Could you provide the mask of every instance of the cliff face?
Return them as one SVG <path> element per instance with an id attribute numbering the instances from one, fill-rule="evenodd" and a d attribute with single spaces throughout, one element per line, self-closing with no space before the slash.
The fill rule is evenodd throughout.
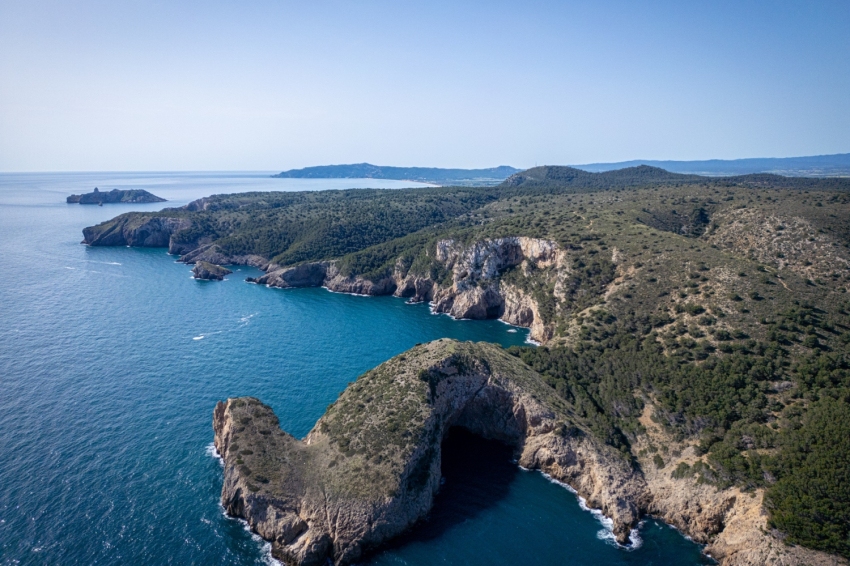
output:
<path id="1" fill-rule="evenodd" d="M 694 465 L 699 459 L 695 442 L 686 440 L 679 443 L 650 418 L 653 410 L 652 404 L 648 402 L 640 419 L 645 431 L 631 447 L 639 464 L 648 495 L 644 511 L 672 525 L 706 547 L 705 552 L 715 558 L 724 566 L 798 566 L 844 566 L 847 562 L 833 555 L 785 544 L 770 531 L 767 523 L 768 515 L 763 505 L 764 489 L 757 489 L 745 492 L 738 488 L 719 489 L 701 482 L 692 474 L 673 474 L 674 470 L 681 464 Z M 664 466 L 659 468 L 646 448 L 659 445 L 665 448 Z"/>
<path id="2" fill-rule="evenodd" d="M 190 228 L 192 224 L 190 220 L 183 218 L 159 217 L 142 217 L 129 214 L 120 216 L 112 220 L 83 230 L 84 237 L 83 244 L 98 246 L 169 247 L 172 235 L 179 231 Z"/>
<path id="3" fill-rule="evenodd" d="M 347 564 L 359 560 L 365 553 L 405 530 L 428 513 L 440 483 L 442 439 L 451 426 L 460 426 L 485 438 L 500 440 L 514 448 L 519 466 L 540 470 L 573 487 L 589 504 L 612 519 L 615 537 L 624 544 L 642 514 L 652 513 L 707 546 L 707 551 L 725 566 L 764 565 L 838 565 L 846 563 L 830 555 L 785 545 L 767 531 L 760 491 L 745 494 L 736 488 L 720 490 L 687 477 L 673 478 L 670 466 L 659 468 L 637 450 L 653 442 L 669 441 L 671 447 L 682 448 L 681 461 L 693 458 L 692 447 L 678 446 L 648 419 L 649 407 L 640 422 L 647 424 L 647 432 L 634 443 L 638 465 L 590 435 L 571 405 L 555 393 L 536 372 L 495 345 L 456 342 L 444 339 L 417 347 L 373 369 L 348 387 L 301 442 L 281 430 L 273 411 L 255 398 L 240 398 L 218 403 L 214 412 L 215 444 L 224 461 L 222 503 L 229 514 L 244 518 L 255 532 L 273 543 L 273 555 L 291 565 Z"/>
<path id="4" fill-rule="evenodd" d="M 429 276 L 407 271 L 399 261 L 390 276 L 374 281 L 357 276 L 343 276 L 335 262 L 318 262 L 276 269 L 271 265 L 267 274 L 254 281 L 258 283 L 281 288 L 309 286 L 323 286 L 332 291 L 368 295 L 383 295 L 392 294 L 418 302 L 431 301 L 434 312 L 448 314 L 457 318 L 478 319 L 499 318 L 511 324 L 531 328 L 531 339 L 543 342 L 552 336 L 552 325 L 545 321 L 535 298 L 520 286 L 503 281 L 500 276 L 508 270 L 518 269 L 518 280 L 545 277 L 557 277 L 568 270 L 566 262 L 567 255 L 553 241 L 523 237 L 510 237 L 485 240 L 466 245 L 452 240 L 438 241 L 433 252 L 433 261 L 450 274 L 450 281 L 435 281 Z"/>
<path id="5" fill-rule="evenodd" d="M 365 552 L 408 528 L 428 512 L 440 483 L 440 444 L 449 427 L 462 426 L 481 436 L 506 442 L 515 448 L 521 466 L 544 471 L 574 486 L 588 501 L 614 519 L 616 537 L 624 542 L 639 517 L 639 497 L 644 481 L 619 454 L 588 436 L 572 416 L 572 409 L 550 389 L 534 371 L 496 346 L 442 340 L 419 346 L 365 374 L 341 395 L 302 442 L 282 432 L 272 411 L 254 398 L 231 399 L 217 405 L 214 414 L 215 444 L 225 463 L 222 503 L 230 514 L 245 518 L 253 530 L 272 542 L 274 555 L 289 564 L 314 565 L 330 560 L 339 565 L 358 560 Z"/>

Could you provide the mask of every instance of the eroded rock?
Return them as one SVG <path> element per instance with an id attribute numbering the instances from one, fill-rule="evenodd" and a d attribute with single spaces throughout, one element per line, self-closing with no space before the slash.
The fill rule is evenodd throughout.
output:
<path id="1" fill-rule="evenodd" d="M 274 555 L 288 564 L 311 565 L 330 560 L 339 565 L 359 560 L 364 553 L 405 530 L 428 513 L 439 485 L 442 439 L 451 426 L 461 426 L 480 436 L 505 442 L 514 448 L 522 466 L 543 471 L 572 485 L 613 519 L 618 540 L 625 541 L 639 516 L 636 494 L 642 493 L 643 481 L 620 454 L 592 438 L 573 415 L 571 407 L 551 390 L 536 372 L 495 345 L 441 340 L 417 347 L 365 374 L 347 389 L 318 422 L 302 442 L 281 431 L 273 411 L 254 398 L 231 399 L 217 405 L 214 414 L 215 444 L 225 463 L 222 503 L 230 514 L 245 518 L 253 530 L 272 542 Z"/>

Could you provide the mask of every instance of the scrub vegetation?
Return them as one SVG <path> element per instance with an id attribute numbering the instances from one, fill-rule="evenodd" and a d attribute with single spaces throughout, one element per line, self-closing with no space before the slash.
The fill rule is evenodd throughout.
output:
<path id="1" fill-rule="evenodd" d="M 499 186 L 252 194 L 209 197 L 203 210 L 177 209 L 133 215 L 190 217 L 193 227 L 174 236 L 186 242 L 216 242 L 226 254 L 257 254 L 281 266 L 336 258 L 342 273 L 377 280 L 398 268 L 450 284 L 452 275 L 433 257 L 437 241 L 451 239 L 462 244 L 513 235 L 553 240 L 568 256 L 562 279 L 548 267 L 520 275 L 516 266 L 498 276 L 533 297 L 545 322 L 555 328 L 553 338 L 540 348 L 514 348 L 510 351 L 544 376 L 553 391 L 571 404 L 593 433 L 638 465 L 632 446 L 644 430 L 639 419 L 647 405 L 653 408 L 652 419 L 677 440 L 698 446 L 699 461 L 663 469 L 675 478 L 749 490 L 763 488 L 771 526 L 787 535 L 787 541 L 850 558 L 850 294 L 850 179 L 806 179 L 764 175 L 717 178 L 681 175 L 646 166 L 605 173 L 589 173 L 565 167 L 540 167 L 513 175 Z M 398 419 L 406 418 L 406 405 L 399 403 Z M 663 456 L 655 454 L 658 469 L 666 465 Z M 392 422 L 388 434 L 402 426 Z"/>

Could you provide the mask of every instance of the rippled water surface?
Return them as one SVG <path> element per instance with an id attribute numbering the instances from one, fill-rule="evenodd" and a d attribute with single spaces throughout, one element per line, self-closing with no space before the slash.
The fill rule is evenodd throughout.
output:
<path id="1" fill-rule="evenodd" d="M 418 343 L 442 337 L 521 345 L 527 334 L 495 321 L 472 322 L 431 315 L 426 305 L 410 305 L 391 297 L 368 298 L 334 294 L 321 289 L 277 290 L 243 283 L 258 271 L 241 267 L 223 283 L 192 281 L 189 269 L 160 249 L 90 248 L 80 245 L 82 228 L 130 210 L 157 210 L 211 194 L 255 190 L 309 190 L 363 186 L 390 188 L 412 184 L 388 181 L 268 179 L 267 174 L 194 174 L 75 173 L 69 174 L 0 174 L 0 433 L 0 564 L 267 564 L 267 549 L 238 522 L 225 518 L 218 503 L 222 471 L 208 449 L 212 439 L 211 414 L 215 402 L 230 396 L 253 394 L 272 406 L 285 430 L 302 437 L 346 385 L 366 370 Z M 642 547 L 629 551 L 612 546 L 601 523 L 581 508 L 573 494 L 536 473 L 519 471 L 499 447 L 471 438 L 456 458 L 447 458 L 446 483 L 430 520 L 399 542 L 371 559 L 372 564 L 451 565 L 553 564 L 702 564 L 698 548 L 669 528 L 649 520 L 641 528 Z M 145 188 L 171 202 L 158 204 L 89 206 L 64 204 L 66 195 L 94 189 Z"/>

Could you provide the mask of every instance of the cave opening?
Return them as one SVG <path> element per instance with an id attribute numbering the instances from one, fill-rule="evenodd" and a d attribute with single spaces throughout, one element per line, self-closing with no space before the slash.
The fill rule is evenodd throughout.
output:
<path id="1" fill-rule="evenodd" d="M 508 495 L 510 487 L 520 470 L 514 460 L 514 448 L 500 441 L 486 439 L 460 426 L 453 426 L 447 432 L 441 445 L 441 486 L 429 515 L 406 533 L 390 543 L 391 547 L 399 547 L 412 542 L 434 540 L 456 525 L 472 519 L 497 503 Z"/>

